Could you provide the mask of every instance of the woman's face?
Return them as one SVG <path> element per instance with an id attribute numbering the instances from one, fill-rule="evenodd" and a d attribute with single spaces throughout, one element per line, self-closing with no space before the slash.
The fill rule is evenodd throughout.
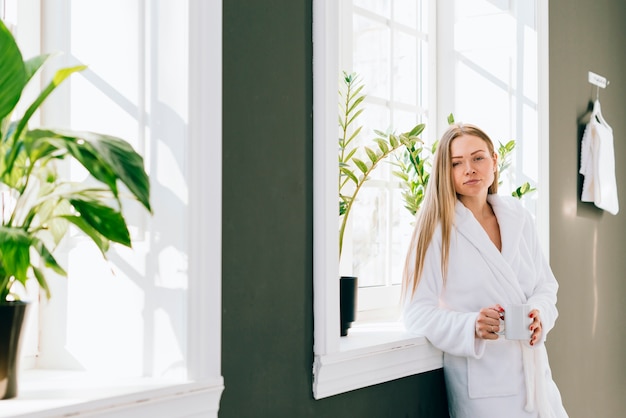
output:
<path id="1" fill-rule="evenodd" d="M 456 193 L 460 196 L 471 197 L 475 197 L 486 196 L 489 188 L 494 180 L 497 167 L 497 160 L 495 154 L 490 152 L 487 144 L 482 138 L 472 135 L 463 135 L 452 140 L 450 147 L 452 174 Z"/>

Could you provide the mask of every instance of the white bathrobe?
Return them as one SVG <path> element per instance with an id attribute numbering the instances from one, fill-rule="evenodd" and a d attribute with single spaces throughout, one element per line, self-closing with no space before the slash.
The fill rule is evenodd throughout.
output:
<path id="1" fill-rule="evenodd" d="M 426 255 L 423 275 L 413 298 L 406 301 L 404 312 L 404 322 L 409 331 L 426 336 L 433 345 L 444 352 L 443 361 L 451 418 L 478 418 L 567 417 L 558 389 L 552 379 L 544 344 L 546 335 L 553 327 L 558 314 L 555 304 L 558 285 L 540 247 L 533 219 L 516 198 L 488 195 L 488 201 L 492 206 L 499 223 L 503 251 L 498 250 L 471 212 L 458 200 L 456 206 L 455 227 L 452 231 L 446 287 L 443 283 L 441 269 L 441 230 L 437 229 Z M 532 347 L 526 342 L 507 340 L 502 335 L 496 340 L 475 339 L 475 323 L 480 309 L 496 304 L 505 305 L 509 303 L 526 303 L 539 310 L 543 328 L 542 339 Z"/>

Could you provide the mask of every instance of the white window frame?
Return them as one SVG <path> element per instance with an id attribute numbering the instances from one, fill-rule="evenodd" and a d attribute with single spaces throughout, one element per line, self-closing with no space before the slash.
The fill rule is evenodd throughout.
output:
<path id="1" fill-rule="evenodd" d="M 361 327 L 353 327 L 347 337 L 339 337 L 339 285 L 336 179 L 338 174 L 336 143 L 327 139 L 337 137 L 337 99 L 339 66 L 338 61 L 338 27 L 339 5 L 335 0 L 313 0 L 313 101 L 314 119 L 313 128 L 314 212 L 313 216 L 314 232 L 313 278 L 314 284 L 314 339 L 313 392 L 314 398 L 318 399 L 442 367 L 442 354 L 422 337 L 410 336 L 398 323 L 374 323 Z M 548 120 L 548 1 L 539 1 L 537 5 L 538 24 L 539 130 L 540 179 L 538 214 L 538 225 L 541 241 L 547 253 L 549 233 Z"/>
<path id="2" fill-rule="evenodd" d="M 187 382 L 169 382 L 151 378 L 118 381 L 94 381 L 84 374 L 68 371 L 48 371 L 38 370 L 24 371 L 20 383 L 21 396 L 4 402 L 0 417 L 19 416 L 58 417 L 73 415 L 106 416 L 151 416 L 188 417 L 208 416 L 216 418 L 224 383 L 221 373 L 221 253 L 222 127 L 222 1 L 188 0 L 189 14 L 189 150 L 189 200 L 189 245 L 189 287 L 187 331 Z"/>
<path id="3" fill-rule="evenodd" d="M 549 0 L 542 1 L 538 0 L 537 5 L 538 68 L 538 117 L 539 145 L 538 149 L 539 157 L 539 177 L 541 181 L 541 186 L 538 190 L 537 216 L 536 220 L 539 238 L 546 258 L 550 260 L 550 200 L 549 145 L 549 33 Z"/>

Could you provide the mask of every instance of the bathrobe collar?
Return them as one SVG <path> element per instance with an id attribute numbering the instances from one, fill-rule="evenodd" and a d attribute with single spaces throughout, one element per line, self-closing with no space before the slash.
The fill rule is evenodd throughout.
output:
<path id="1" fill-rule="evenodd" d="M 474 246 L 491 270 L 496 281 L 495 285 L 502 286 L 503 290 L 502 295 L 510 297 L 509 303 L 526 303 L 526 298 L 520 286 L 516 275 L 511 265 L 521 241 L 525 218 L 518 205 L 511 201 L 496 195 L 488 195 L 487 200 L 493 209 L 499 225 L 502 245 L 502 252 L 500 252 L 490 239 L 487 233 L 473 215 L 474 214 L 457 199 L 455 209 L 455 225 L 458 233 Z"/>

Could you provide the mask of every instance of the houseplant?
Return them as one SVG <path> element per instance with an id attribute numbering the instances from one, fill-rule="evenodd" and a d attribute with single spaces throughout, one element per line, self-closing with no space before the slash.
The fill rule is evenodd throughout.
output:
<path id="1" fill-rule="evenodd" d="M 344 72 L 342 80 L 343 84 L 339 91 L 339 125 L 340 129 L 338 162 L 339 166 L 338 188 L 339 192 L 339 215 L 340 219 L 339 236 L 339 257 L 341 257 L 343 246 L 344 234 L 351 211 L 363 186 L 380 163 L 405 148 L 415 148 L 421 141 L 419 137 L 424 128 L 423 124 L 417 125 L 409 132 L 398 134 L 375 131 L 376 137 L 366 144 L 359 144 L 358 140 L 362 127 L 354 124 L 363 111 L 362 105 L 366 95 L 362 94 L 363 85 L 357 75 Z M 340 281 L 340 335 L 345 336 L 352 322 L 356 319 L 358 278 L 353 276 L 341 276 Z"/>
<path id="2" fill-rule="evenodd" d="M 357 75 L 343 72 L 343 89 L 340 89 L 340 105 L 339 125 L 341 133 L 339 140 L 339 214 L 340 218 L 339 241 L 339 256 L 341 257 L 345 230 L 353 205 L 356 201 L 359 192 L 371 174 L 382 161 L 404 149 L 414 149 L 422 142 L 419 136 L 425 128 L 424 124 L 417 125 L 409 132 L 398 134 L 374 130 L 376 136 L 369 145 L 358 145 L 356 141 L 362 129 L 362 126 L 353 126 L 357 118 L 364 111 L 361 105 L 366 96 L 361 93 L 363 85 Z"/>
<path id="3" fill-rule="evenodd" d="M 20 295 L 28 280 L 36 280 L 46 296 L 51 297 L 46 275 L 51 270 L 63 276 L 67 274 L 52 254 L 72 224 L 93 241 L 105 258 L 111 242 L 131 247 L 130 235 L 122 209 L 122 198 L 127 196 L 136 199 L 147 211 L 151 213 L 149 180 L 144 168 L 143 159 L 127 142 L 119 138 L 90 132 L 81 132 L 47 129 L 29 129 L 29 122 L 46 98 L 69 76 L 87 68 L 83 65 L 59 69 L 51 80 L 21 115 L 17 114 L 23 91 L 33 76 L 46 62 L 48 55 L 42 55 L 25 61 L 13 36 L 1 20 L 0 23 L 0 292 L 0 333 L 4 330 L 6 335 L 0 335 L 0 399 L 14 397 L 17 393 L 16 375 L 21 323 L 27 303 L 20 300 Z M 76 183 L 59 175 L 56 165 L 64 161 L 76 161 L 84 167 L 90 176 L 83 182 Z"/>

